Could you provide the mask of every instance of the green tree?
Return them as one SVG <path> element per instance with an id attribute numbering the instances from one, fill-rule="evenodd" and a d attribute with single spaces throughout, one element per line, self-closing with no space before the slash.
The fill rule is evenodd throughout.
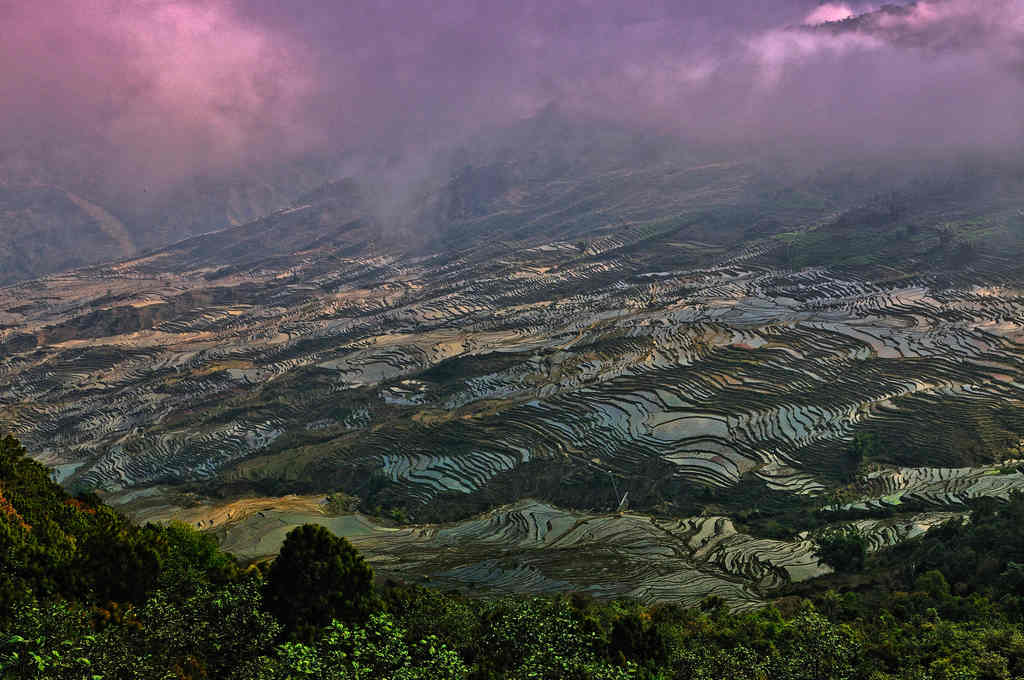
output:
<path id="1" fill-rule="evenodd" d="M 660 666 L 667 663 L 669 654 L 668 642 L 660 628 L 652 623 L 645 611 L 627 614 L 615 620 L 611 629 L 609 651 L 612 659 L 634 660 L 641 664 Z"/>
<path id="2" fill-rule="evenodd" d="M 865 460 L 872 461 L 883 457 L 884 449 L 877 435 L 870 432 L 857 432 L 847 451 L 847 456 L 843 459 L 842 468 L 844 478 L 848 481 L 854 481 L 861 465 Z"/>
<path id="3" fill-rule="evenodd" d="M 474 649 L 472 655 L 477 665 L 477 677 L 496 677 L 517 679 L 538 678 L 559 678 L 565 680 L 625 679 L 637 675 L 636 663 L 628 661 L 618 666 L 599 658 L 598 650 L 607 643 L 591 630 L 586 630 L 567 600 L 538 598 L 523 600 L 509 598 L 484 605 L 478 629 L 474 635 Z"/>
<path id="4" fill-rule="evenodd" d="M 778 668 L 771 676 L 788 680 L 844 680 L 854 675 L 854 663 L 860 652 L 860 647 L 851 631 L 845 626 L 837 626 L 815 612 L 807 612 L 787 623 Z"/>
<path id="5" fill-rule="evenodd" d="M 270 650 L 281 629 L 272 616 L 262 610 L 262 586 L 256 578 L 248 578 L 219 587 L 213 587 L 201 582 L 195 586 L 195 593 L 180 602 L 180 594 L 158 589 L 137 612 L 138 627 L 122 626 L 112 632 L 119 636 L 119 647 L 132 649 L 134 658 L 151 660 L 154 665 L 153 678 L 170 668 L 182 669 L 184 675 L 192 668 L 201 669 L 205 676 L 194 669 L 190 674 L 196 677 L 225 678 L 249 678 L 261 652 Z M 133 677 L 147 677 L 141 673 Z"/>
<path id="6" fill-rule="evenodd" d="M 852 526 L 827 529 L 817 537 L 817 554 L 821 560 L 838 571 L 858 571 L 862 569 L 867 555 L 867 540 L 863 534 Z"/>
<path id="7" fill-rule="evenodd" d="M 93 665 L 91 649 L 97 637 L 91 631 L 87 613 L 79 606 L 65 602 L 55 603 L 41 603 L 29 596 L 21 599 L 13 606 L 0 639 L 0 677 L 13 680 L 42 678 L 67 679 L 89 678 Z"/>
<path id="8" fill-rule="evenodd" d="M 313 629 L 325 626 L 335 619 L 347 622 L 362 621 L 380 606 L 373 587 L 373 572 L 347 540 L 334 535 L 322 526 L 306 524 L 289 532 L 278 556 L 274 561 L 267 576 L 265 595 L 267 608 L 292 632 L 309 638 Z"/>
<path id="9" fill-rule="evenodd" d="M 407 632 L 387 613 L 372 614 L 364 625 L 354 626 L 336 620 L 319 632 L 312 644 L 292 642 L 283 644 L 278 648 L 277 671 L 279 677 L 315 680 L 461 680 L 467 677 L 468 669 L 457 653 L 447 647 L 434 636 L 429 636 L 411 645 L 407 643 Z"/>

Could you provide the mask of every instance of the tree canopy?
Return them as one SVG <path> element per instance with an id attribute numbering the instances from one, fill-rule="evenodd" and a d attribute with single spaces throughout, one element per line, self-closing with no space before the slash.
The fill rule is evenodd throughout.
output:
<path id="1" fill-rule="evenodd" d="M 267 606 L 289 630 L 296 631 L 320 628 L 336 620 L 352 622 L 365 620 L 370 613 L 378 608 L 373 591 L 373 572 L 360 555 L 345 538 L 339 538 L 320 525 L 306 524 L 289 531 L 279 554 L 272 565 L 266 579 L 265 594 Z"/>

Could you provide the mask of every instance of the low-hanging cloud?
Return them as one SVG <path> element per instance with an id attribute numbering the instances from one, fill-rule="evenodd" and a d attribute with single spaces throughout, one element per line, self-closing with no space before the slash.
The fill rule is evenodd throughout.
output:
<path id="1" fill-rule="evenodd" d="M 849 18 L 855 16 L 856 12 L 847 3 L 833 3 L 829 2 L 819 6 L 809 13 L 804 19 L 803 24 L 813 26 L 825 23 L 841 21 Z"/>
<path id="2" fill-rule="evenodd" d="M 870 148 L 891 146 L 938 150 L 1019 149 L 1024 127 L 1019 113 L 1024 105 L 1024 4 L 1016 0 L 993 0 L 982 4 L 968 0 L 935 0 L 902 7 L 886 6 L 882 10 L 813 29 L 765 32 L 747 42 L 763 87 L 752 89 L 755 114 L 770 122 L 763 131 L 808 137 L 823 144 L 842 142 Z"/>
<path id="3" fill-rule="evenodd" d="M 1024 0 L 932 0 L 880 9 L 864 3 L 797 0 L 715 3 L 693 0 L 634 3 L 605 0 L 527 1 L 447 0 L 428 4 L 378 0 L 278 2 L 271 0 L 45 0 L 33 3 L 0 0 L 0 21 L 8 30 L 0 52 L 0 153 L 28 143 L 57 145 L 63 158 L 118 182 L 172 183 L 198 172 L 231 172 L 243 165 L 310 150 L 339 151 L 355 147 L 427 145 L 530 115 L 555 101 L 567 112 L 648 127 L 703 142 L 741 142 L 770 146 L 794 142 L 820 148 L 1007 148 L 1024 139 Z"/>
<path id="4" fill-rule="evenodd" d="M 44 2 L 0 4 L 6 42 L 0 47 L 0 98 L 4 103 L 0 118 L 0 152 L 34 144 L 63 147 L 65 157 L 81 152 L 100 164 L 92 170 L 147 183 L 172 182 L 198 172 L 213 171 L 260 154 L 298 148 L 311 142 L 316 130 L 305 123 L 305 102 L 315 86 L 311 71 L 303 66 L 301 46 L 241 17 L 226 3 L 159 0 L 48 0 Z"/>

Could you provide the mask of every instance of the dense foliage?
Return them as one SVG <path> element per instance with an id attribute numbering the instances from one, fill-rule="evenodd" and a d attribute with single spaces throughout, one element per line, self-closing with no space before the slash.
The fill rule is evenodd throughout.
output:
<path id="1" fill-rule="evenodd" d="M 853 567 L 817 583 L 803 584 L 773 606 L 737 614 L 713 599 L 694 609 L 596 601 L 584 595 L 483 600 L 398 584 L 374 585 L 370 569 L 348 543 L 315 526 L 292 531 L 277 562 L 265 573 L 241 569 L 207 537 L 183 525 L 135 527 L 93 498 L 72 498 L 50 481 L 45 467 L 30 461 L 14 439 L 0 440 L 0 578 L 3 612 L 0 621 L 0 677 L 113 680 L 120 678 L 159 678 L 481 680 L 496 678 L 817 680 L 838 679 L 992 680 L 1024 676 L 1024 498 L 979 505 L 969 523 L 953 522 L 894 549 L 866 557 L 856 548 Z M 837 560 L 859 542 L 855 534 L 838 532 L 826 537 L 822 548 Z"/>
<path id="2" fill-rule="evenodd" d="M 0 518 L 0 552 L 3 568 L 0 572 L 0 613 L 9 612 L 11 606 L 25 590 L 44 598 L 58 597 L 93 604 L 143 601 L 165 571 L 187 567 L 202 572 L 202 578 L 215 582 L 226 582 L 238 571 L 234 561 L 219 551 L 213 539 L 199 534 L 182 525 L 166 527 L 133 525 L 92 496 L 73 498 L 51 481 L 49 469 L 31 460 L 17 441 L 9 436 L 0 439 Z"/>
<path id="3" fill-rule="evenodd" d="M 323 527 L 316 525 L 303 525 L 289 533 L 267 576 L 265 590 L 266 606 L 290 629 L 302 628 L 310 634 L 335 620 L 362 621 L 376 608 L 372 594 L 373 576 L 372 571 L 346 539 L 336 537 Z"/>
<path id="4" fill-rule="evenodd" d="M 845 526 L 844 527 L 825 529 L 817 539 L 818 555 L 821 560 L 835 569 L 841 571 L 858 571 L 863 567 L 867 554 L 867 539 L 853 527 Z"/>

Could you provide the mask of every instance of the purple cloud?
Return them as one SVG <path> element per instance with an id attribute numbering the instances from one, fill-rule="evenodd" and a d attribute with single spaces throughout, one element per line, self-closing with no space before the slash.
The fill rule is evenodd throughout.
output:
<path id="1" fill-rule="evenodd" d="M 711 2 L 688 0 L 636 3 L 589 0 L 505 2 L 501 0 L 444 0 L 434 3 L 305 0 L 297 4 L 260 0 L 51 0 L 27 3 L 0 0 L 0 21 L 8 30 L 0 52 L 0 153 L 30 142 L 57 145 L 62 161 L 122 182 L 173 183 L 196 172 L 227 172 L 240 165 L 313 149 L 416 145 L 458 138 L 480 128 L 522 118 L 555 101 L 566 111 L 646 126 L 706 142 L 724 141 L 771 145 L 794 142 L 819 147 L 948 148 L 1016 146 L 1024 136 L 1019 112 L 1024 109 L 1024 4 L 1019 0 L 935 0 L 874 11 L 864 3 L 803 0 Z"/>

